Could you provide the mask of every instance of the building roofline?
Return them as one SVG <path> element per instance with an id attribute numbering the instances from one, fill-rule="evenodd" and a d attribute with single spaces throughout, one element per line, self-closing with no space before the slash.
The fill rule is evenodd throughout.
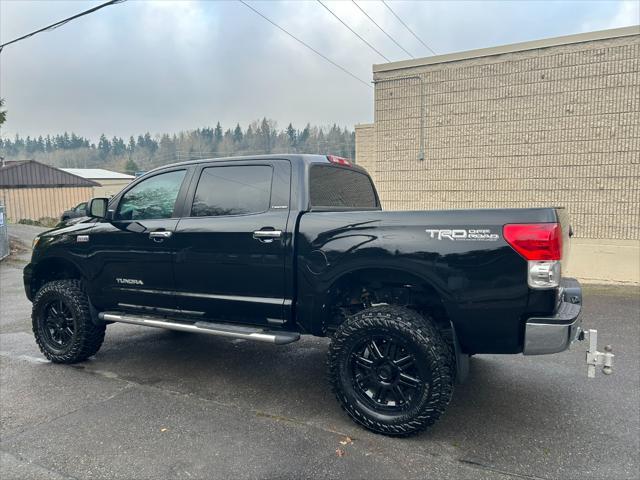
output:
<path id="1" fill-rule="evenodd" d="M 61 170 L 73 175 L 89 180 L 132 180 L 136 176 L 132 175 L 100 168 L 68 168 L 58 168 Z M 87 174 L 92 171 L 94 172 L 96 171 L 105 172 L 108 174 L 114 174 L 118 176 L 104 176 L 100 177 L 96 176 L 86 176 L 81 174 L 83 173 Z"/>
<path id="2" fill-rule="evenodd" d="M 0 187 L 9 189 L 12 188 L 20 188 L 67 187 L 71 188 L 78 187 L 87 187 L 100 186 L 100 184 L 94 181 L 65 171 L 59 168 L 39 162 L 33 159 L 27 159 L 29 160 L 11 161 L 11 165 L 6 165 L 0 168 Z M 43 182 L 8 184 L 3 184 L 2 177 L 5 177 L 7 171 L 22 167 L 28 164 L 34 164 L 45 169 L 57 171 L 67 176 L 76 178 L 82 182 L 77 184 L 61 183 L 49 183 Z"/>
<path id="3" fill-rule="evenodd" d="M 640 25 L 568 35 L 537 40 L 465 51 L 414 59 L 373 65 L 373 73 L 397 70 L 462 60 L 530 50 L 600 40 L 609 39 L 627 36 L 640 35 Z"/>

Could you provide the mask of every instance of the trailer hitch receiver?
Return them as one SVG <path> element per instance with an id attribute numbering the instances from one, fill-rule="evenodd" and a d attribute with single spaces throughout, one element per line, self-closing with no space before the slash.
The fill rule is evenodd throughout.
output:
<path id="1" fill-rule="evenodd" d="M 604 347 L 604 352 L 599 352 L 597 349 L 597 330 L 591 328 L 590 330 L 582 331 L 579 337 L 580 340 L 588 339 L 589 343 L 589 347 L 586 352 L 587 374 L 589 378 L 595 378 L 596 374 L 596 366 L 602 366 L 602 371 L 605 375 L 609 375 L 613 373 L 613 360 L 614 356 L 612 348 L 609 344 Z"/>

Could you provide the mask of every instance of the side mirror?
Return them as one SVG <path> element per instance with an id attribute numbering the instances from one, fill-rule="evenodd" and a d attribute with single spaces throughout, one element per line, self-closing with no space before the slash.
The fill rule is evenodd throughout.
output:
<path id="1" fill-rule="evenodd" d="M 94 218 L 98 218 L 100 219 L 105 218 L 107 212 L 108 198 L 94 198 L 90 200 L 88 205 L 87 212 L 88 216 Z"/>

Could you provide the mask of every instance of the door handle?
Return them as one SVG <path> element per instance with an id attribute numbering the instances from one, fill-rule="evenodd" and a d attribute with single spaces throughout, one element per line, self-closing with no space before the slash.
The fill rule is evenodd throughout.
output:
<path id="1" fill-rule="evenodd" d="M 271 243 L 274 239 L 282 237 L 282 231 L 278 230 L 258 230 L 253 232 L 253 238 L 266 243 Z"/>
<path id="2" fill-rule="evenodd" d="M 149 238 L 154 240 L 156 242 L 161 242 L 165 239 L 167 239 L 171 237 L 173 232 L 169 231 L 153 231 L 149 233 Z"/>

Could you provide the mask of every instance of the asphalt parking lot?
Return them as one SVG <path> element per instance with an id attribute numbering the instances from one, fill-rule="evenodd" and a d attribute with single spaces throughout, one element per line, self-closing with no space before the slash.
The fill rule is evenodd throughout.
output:
<path id="1" fill-rule="evenodd" d="M 21 274 L 30 252 L 26 246 L 0 264 L 0 475 L 3 479 L 18 478 L 350 478 L 388 479 L 435 478 L 640 479 L 640 309 L 639 290 L 633 287 L 585 286 L 584 325 L 599 329 L 600 344 L 612 343 L 616 355 L 614 375 L 587 380 L 583 344 L 561 354 L 541 357 L 478 355 L 471 360 L 471 375 L 466 384 L 457 387 L 450 409 L 437 425 L 420 436 L 397 440 L 369 433 L 352 423 L 329 392 L 324 374 L 327 340 L 310 338 L 283 347 L 124 325 L 110 325 L 101 351 L 89 361 L 73 366 L 54 365 L 44 360 L 30 334 L 30 304 L 24 296 Z M 28 245 L 37 228 L 10 226 L 10 232 Z"/>

